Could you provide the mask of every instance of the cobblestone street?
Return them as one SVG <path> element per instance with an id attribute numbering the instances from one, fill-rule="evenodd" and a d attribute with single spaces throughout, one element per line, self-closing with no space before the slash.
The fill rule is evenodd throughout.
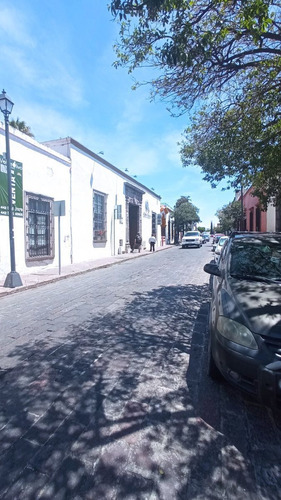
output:
<path id="1" fill-rule="evenodd" d="M 0 498 L 8 499 L 180 500 L 217 500 L 275 500 L 281 497 L 281 417 L 224 383 L 214 383 L 206 375 L 207 325 L 209 301 L 209 277 L 203 270 L 203 265 L 212 259 L 211 244 L 198 249 L 185 249 L 175 247 L 94 271 L 9 295 L 0 298 L 0 336 L 1 340 L 0 371 L 1 402 L 0 423 Z"/>

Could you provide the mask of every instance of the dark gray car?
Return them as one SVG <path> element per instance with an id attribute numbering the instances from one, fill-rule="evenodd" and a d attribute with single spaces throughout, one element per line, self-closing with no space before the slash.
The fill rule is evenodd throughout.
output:
<path id="1" fill-rule="evenodd" d="M 204 270 L 213 276 L 212 281 L 212 295 L 210 313 L 210 331 L 208 361 L 208 371 L 210 376 L 216 379 L 223 375 L 228 381 L 255 396 L 266 405 L 281 407 L 281 233 L 233 233 L 225 244 L 218 264 L 206 264 Z"/>

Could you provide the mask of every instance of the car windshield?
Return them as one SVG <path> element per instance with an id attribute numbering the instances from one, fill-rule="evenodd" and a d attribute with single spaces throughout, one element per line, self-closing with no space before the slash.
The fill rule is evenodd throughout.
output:
<path id="1" fill-rule="evenodd" d="M 219 246 L 223 246 L 225 242 L 228 238 L 229 237 L 221 237 L 219 240 L 218 244 Z"/>
<path id="2" fill-rule="evenodd" d="M 199 233 L 195 231 L 194 232 L 190 231 L 192 232 L 187 232 L 183 235 L 186 236 L 198 236 L 199 234 Z"/>
<path id="3" fill-rule="evenodd" d="M 230 274 L 234 277 L 238 277 L 247 279 L 247 277 L 257 278 L 259 277 L 279 281 L 281 280 L 281 237 L 271 236 L 273 237 L 262 238 L 254 237 L 234 240 L 231 247 L 231 251 Z"/>

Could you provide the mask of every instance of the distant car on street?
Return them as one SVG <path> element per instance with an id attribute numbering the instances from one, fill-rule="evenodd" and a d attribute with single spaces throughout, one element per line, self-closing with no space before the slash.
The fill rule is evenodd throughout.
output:
<path id="1" fill-rule="evenodd" d="M 281 233 L 242 233 L 234 232 L 224 244 L 218 264 L 212 263 L 204 265 L 204 271 L 212 275 L 212 292 L 209 323 L 208 374 L 214 379 L 218 379 L 222 375 L 226 380 L 256 397 L 265 405 L 281 409 L 281 257 Z"/>
<path id="2" fill-rule="evenodd" d="M 198 248 L 202 246 L 202 237 L 199 231 L 187 231 L 184 235 L 181 242 L 181 245 L 183 249 L 191 246 L 194 246 Z"/>
<path id="3" fill-rule="evenodd" d="M 210 241 L 210 233 L 206 232 L 203 232 L 202 235 L 202 243 L 206 243 Z"/>

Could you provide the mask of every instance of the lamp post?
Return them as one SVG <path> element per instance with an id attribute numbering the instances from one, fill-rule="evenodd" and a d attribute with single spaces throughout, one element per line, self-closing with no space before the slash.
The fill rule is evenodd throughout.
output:
<path id="1" fill-rule="evenodd" d="M 6 94 L 4 89 L 0 95 L 0 109 L 4 116 L 5 122 L 6 155 L 7 170 L 8 192 L 9 225 L 10 254 L 10 258 L 11 270 L 6 277 L 4 287 L 10 288 L 14 288 L 18 286 L 22 286 L 22 282 L 19 274 L 16 272 L 15 257 L 14 235 L 13 218 L 12 193 L 12 183 L 11 172 L 10 155 L 9 132 L 9 115 L 11 114 L 13 107 L 13 103 L 10 99 Z"/>

